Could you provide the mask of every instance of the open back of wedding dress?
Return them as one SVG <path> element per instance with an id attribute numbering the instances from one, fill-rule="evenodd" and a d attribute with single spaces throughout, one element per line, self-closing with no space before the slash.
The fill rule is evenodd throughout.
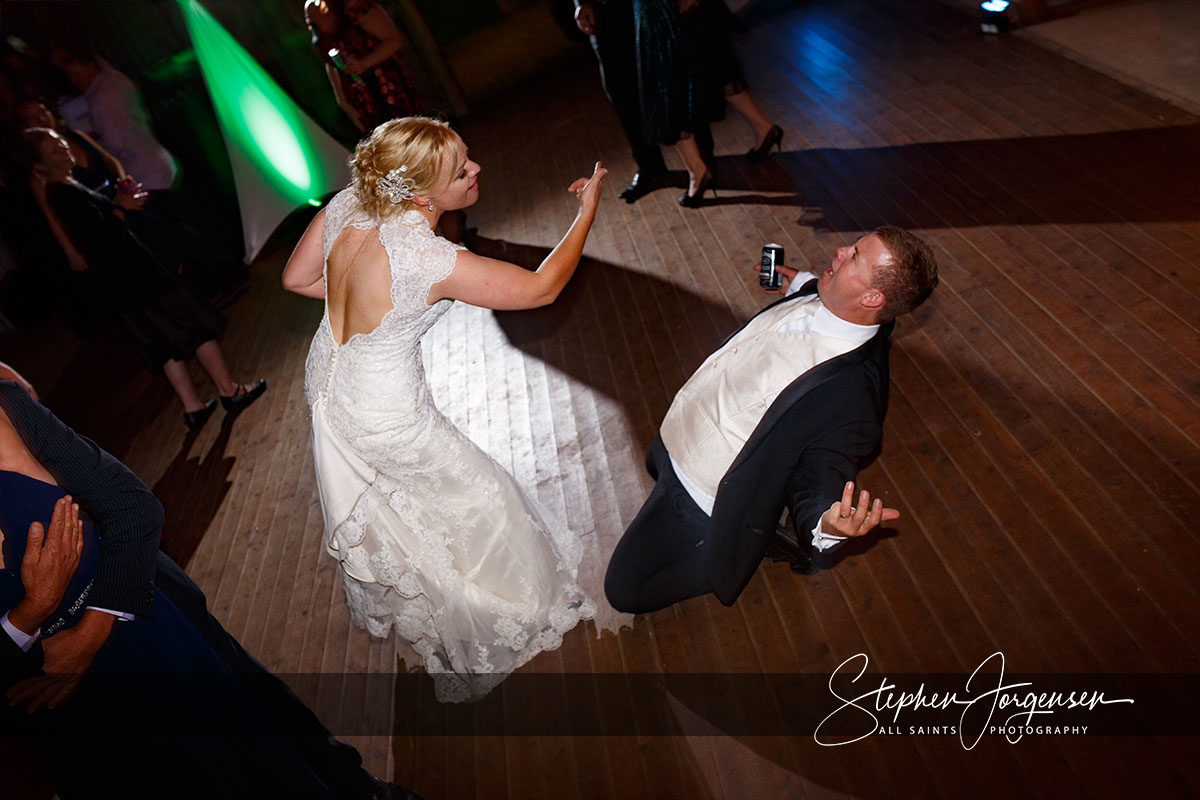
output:
<path id="1" fill-rule="evenodd" d="M 393 629 L 415 649 L 434 678 L 438 700 L 456 701 L 480 698 L 513 671 L 541 651 L 559 648 L 563 634 L 595 613 L 595 605 L 578 586 L 576 577 L 582 546 L 569 532 L 550 530 L 538 508 L 499 465 L 458 430 L 434 405 L 425 377 L 420 338 L 450 308 L 452 300 L 426 305 L 429 288 L 451 274 L 459 247 L 435 235 L 419 212 L 409 211 L 377 227 L 390 264 L 392 308 L 373 332 L 355 335 L 339 346 L 331 331 L 328 306 L 311 345 L 306 365 L 306 395 L 312 414 L 314 457 L 329 553 L 340 560 L 348 603 L 355 622 L 379 638 Z M 347 188 L 327 206 L 322 240 L 326 264 L 331 247 L 345 227 L 376 228 Z"/>

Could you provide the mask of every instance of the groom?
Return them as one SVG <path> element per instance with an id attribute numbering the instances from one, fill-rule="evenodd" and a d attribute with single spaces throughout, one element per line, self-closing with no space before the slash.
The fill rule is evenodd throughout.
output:
<path id="1" fill-rule="evenodd" d="M 923 303 L 937 283 L 937 265 L 929 245 L 896 226 L 884 226 L 839 250 L 832 264 L 817 278 L 799 287 L 791 283 L 795 270 L 781 269 L 790 282 L 788 296 L 761 311 L 711 355 L 677 393 L 647 457 L 647 468 L 658 483 L 615 549 L 606 574 L 605 591 L 611 606 L 623 612 L 646 613 L 694 596 L 713 593 L 727 606 L 735 602 L 770 546 L 781 548 L 801 568 L 812 553 L 864 534 L 900 514 L 863 491 L 854 497 L 856 470 L 879 449 L 888 390 L 888 341 L 894 319 Z M 784 507 L 789 508 L 800 540 L 772 542 Z"/>

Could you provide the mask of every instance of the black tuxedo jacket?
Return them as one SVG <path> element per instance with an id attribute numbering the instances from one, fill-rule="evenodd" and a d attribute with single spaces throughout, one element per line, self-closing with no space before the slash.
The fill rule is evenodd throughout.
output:
<path id="1" fill-rule="evenodd" d="M 707 574 L 710 586 L 723 604 L 732 604 L 748 582 L 763 557 L 768 539 L 776 528 L 785 504 L 790 507 L 802 545 L 828 506 L 841 497 L 845 483 L 856 478 L 858 469 L 878 451 L 887 401 L 889 339 L 893 322 L 882 326 L 874 337 L 846 354 L 817 365 L 794 380 L 774 401 L 720 482 L 714 504 Z M 769 307 L 815 294 L 815 279 L 790 296 Z"/>

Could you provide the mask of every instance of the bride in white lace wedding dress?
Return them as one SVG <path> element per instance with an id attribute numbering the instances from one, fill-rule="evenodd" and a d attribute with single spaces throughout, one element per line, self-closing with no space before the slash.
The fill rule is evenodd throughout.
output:
<path id="1" fill-rule="evenodd" d="M 579 197 L 580 211 L 565 237 L 536 272 L 477 256 L 433 233 L 439 214 L 477 201 L 479 166 L 468 159 L 464 143 L 444 122 L 411 117 L 382 124 L 355 150 L 354 181 L 315 218 L 284 269 L 284 286 L 327 303 L 307 359 L 305 388 L 312 415 L 314 456 L 329 553 L 340 560 L 348 602 L 354 621 L 379 638 L 394 630 L 421 656 L 441 701 L 477 699 L 538 653 L 561 646 L 563 634 L 595 613 L 595 605 L 576 583 L 581 542 L 569 532 L 551 529 L 510 475 L 452 424 L 434 405 L 425 378 L 420 339 L 457 299 L 489 308 L 529 308 L 551 302 L 573 273 L 596 211 L 604 171 L 598 164 L 591 180 L 580 179 L 569 188 Z"/>

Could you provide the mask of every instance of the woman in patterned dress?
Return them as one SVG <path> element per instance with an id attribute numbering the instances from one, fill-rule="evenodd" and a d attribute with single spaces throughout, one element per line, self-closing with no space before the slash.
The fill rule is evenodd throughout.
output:
<path id="1" fill-rule="evenodd" d="M 368 132 L 389 119 L 424 113 L 427 108 L 417 89 L 411 73 L 401 57 L 408 44 L 403 34 L 384 10 L 374 0 L 307 0 L 304 7 L 306 22 L 313 35 L 313 45 L 322 59 L 339 104 L 361 132 Z"/>

